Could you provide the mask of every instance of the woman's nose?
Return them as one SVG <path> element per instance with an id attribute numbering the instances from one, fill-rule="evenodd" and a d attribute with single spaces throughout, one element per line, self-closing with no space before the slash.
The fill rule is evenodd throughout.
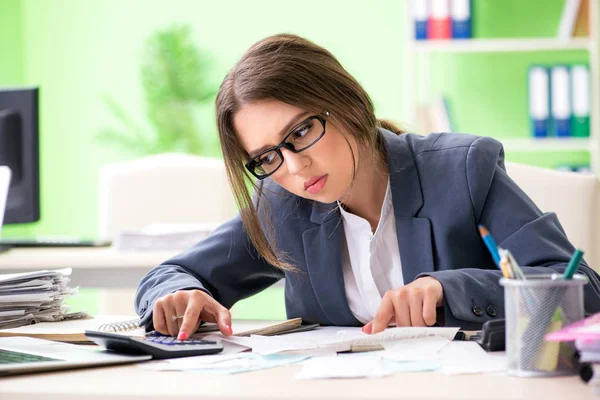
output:
<path id="1" fill-rule="evenodd" d="M 297 175 L 305 168 L 309 165 L 309 158 L 305 156 L 301 153 L 294 153 L 286 149 L 282 149 L 282 152 L 284 159 L 286 165 L 285 166 L 288 170 L 291 175 Z"/>

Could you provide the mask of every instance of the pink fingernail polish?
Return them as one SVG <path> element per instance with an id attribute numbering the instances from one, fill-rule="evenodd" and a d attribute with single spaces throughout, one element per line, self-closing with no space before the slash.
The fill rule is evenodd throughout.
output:
<path id="1" fill-rule="evenodd" d="M 179 340 L 186 340 L 187 338 L 187 334 L 184 332 L 180 332 L 177 338 Z"/>

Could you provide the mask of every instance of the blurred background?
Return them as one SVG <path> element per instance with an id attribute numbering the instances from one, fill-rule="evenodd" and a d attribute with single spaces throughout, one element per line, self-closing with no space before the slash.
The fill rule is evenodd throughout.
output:
<path id="1" fill-rule="evenodd" d="M 179 152 L 221 158 L 214 117 L 214 97 L 224 75 L 251 44 L 269 35 L 284 32 L 299 34 L 330 50 L 372 96 L 378 117 L 394 120 L 409 131 L 425 134 L 439 126 L 451 131 L 491 136 L 505 142 L 507 160 L 551 168 L 572 169 L 584 172 L 594 171 L 598 140 L 593 118 L 588 136 L 557 138 L 549 119 L 547 136 L 535 140 L 530 112 L 529 72 L 534 65 L 543 67 L 584 65 L 590 72 L 585 90 L 590 90 L 588 108 L 597 108 L 598 37 L 594 26 L 560 39 L 559 30 L 568 0 L 473 0 L 469 7 L 470 38 L 425 37 L 417 41 L 415 16 L 405 0 L 306 0 L 300 3 L 270 0 L 241 1 L 147 0 L 0 0 L 0 87 L 39 87 L 39 133 L 41 217 L 38 222 L 6 225 L 3 231 L 3 238 L 49 235 L 99 236 L 98 171 L 104 165 L 128 161 L 155 154 Z M 284 318 L 282 287 L 276 287 L 235 307 L 239 317 Z M 73 307 L 93 313 L 103 310 L 100 303 L 105 293 L 95 288 L 81 288 L 79 295 L 69 300 Z M 597 14 L 599 8 L 586 6 Z"/>

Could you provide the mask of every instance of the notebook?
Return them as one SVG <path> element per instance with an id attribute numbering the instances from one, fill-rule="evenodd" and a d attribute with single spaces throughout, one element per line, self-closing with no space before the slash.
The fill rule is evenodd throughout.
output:
<path id="1" fill-rule="evenodd" d="M 137 326 L 138 321 L 130 317 L 116 316 L 98 316 L 94 318 L 86 318 L 75 320 L 69 320 L 57 322 L 45 322 L 14 328 L 0 330 L 0 337 L 23 336 L 41 339 L 72 343 L 93 343 L 90 339 L 85 336 L 85 330 L 92 330 L 124 333 L 131 336 L 144 336 L 145 330 Z"/>
<path id="2" fill-rule="evenodd" d="M 139 319 L 117 316 L 98 316 L 94 318 L 56 322 L 46 322 L 9 329 L 0 330 L 0 337 L 19 336 L 24 336 L 42 339 L 73 343 L 79 343 L 92 342 L 85 335 L 85 330 L 91 330 L 124 334 L 130 336 L 145 336 L 145 328 L 139 326 Z M 295 332 L 299 330 L 314 329 L 317 325 L 302 326 L 302 318 L 297 318 L 284 321 L 260 320 L 232 320 L 233 335 L 238 336 L 262 335 L 267 336 L 271 335 Z M 218 330 L 216 324 L 209 323 L 200 327 L 197 333 L 204 333 Z"/>

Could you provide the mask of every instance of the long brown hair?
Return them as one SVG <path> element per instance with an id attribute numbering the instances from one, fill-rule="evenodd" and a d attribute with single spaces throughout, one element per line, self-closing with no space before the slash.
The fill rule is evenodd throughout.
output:
<path id="1" fill-rule="evenodd" d="M 358 82 L 349 74 L 329 51 L 299 36 L 288 34 L 278 34 L 264 39 L 251 46 L 225 77 L 216 98 L 216 112 L 219 135 L 229 181 L 238 205 L 243 223 L 249 237 L 259 254 L 270 264 L 284 270 L 294 270 L 293 266 L 278 252 L 268 212 L 264 212 L 265 222 L 262 230 L 257 210 L 264 204 L 261 184 L 253 183 L 257 200 L 254 204 L 246 184 L 254 181 L 244 166 L 249 157 L 238 138 L 234 128 L 234 116 L 243 105 L 263 100 L 277 100 L 318 114 L 325 110 L 331 113 L 327 123 L 332 123 L 344 134 L 354 137 L 360 150 L 367 151 L 376 159 L 385 157 L 377 132 L 378 126 L 400 134 L 402 130 L 389 121 L 376 119 L 371 99 Z"/>

